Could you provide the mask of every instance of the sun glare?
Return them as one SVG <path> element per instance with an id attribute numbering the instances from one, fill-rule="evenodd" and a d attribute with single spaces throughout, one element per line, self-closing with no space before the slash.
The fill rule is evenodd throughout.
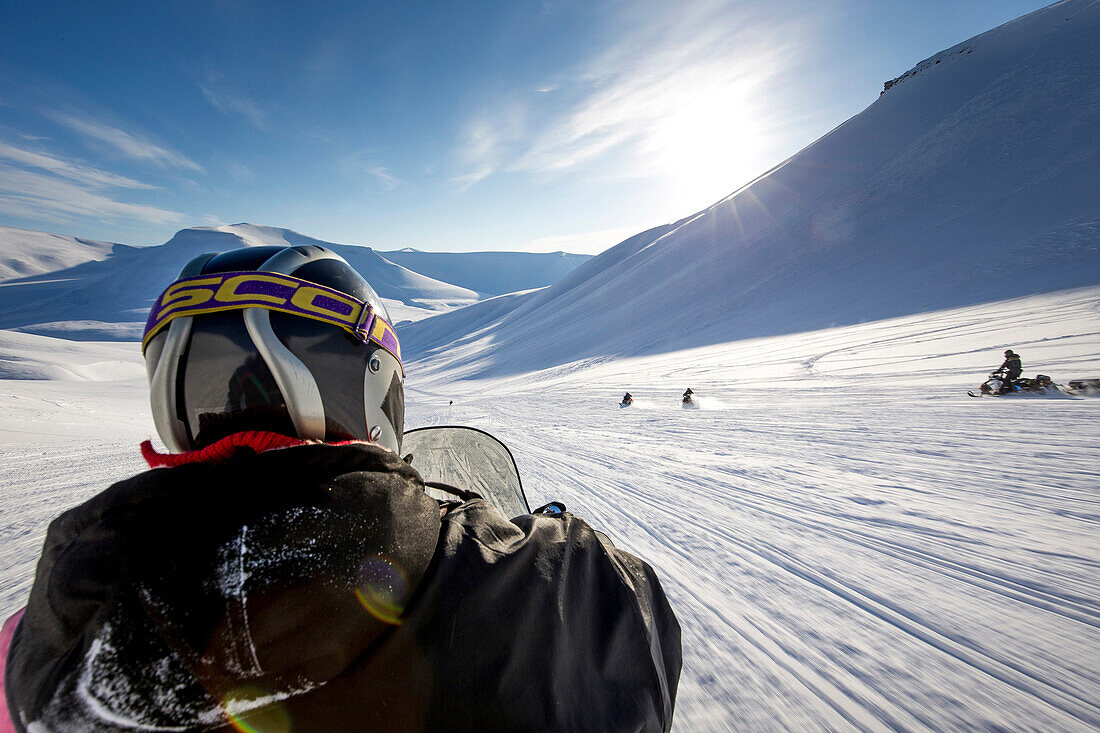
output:
<path id="1" fill-rule="evenodd" d="M 670 202 L 680 210 L 698 209 L 713 203 L 732 192 L 760 171 L 755 169 L 760 163 L 764 135 L 762 127 L 751 114 L 744 90 L 734 87 L 724 86 L 699 91 L 689 100 L 679 105 L 659 123 L 650 138 L 648 147 L 655 157 L 657 168 L 655 172 L 667 181 Z"/>

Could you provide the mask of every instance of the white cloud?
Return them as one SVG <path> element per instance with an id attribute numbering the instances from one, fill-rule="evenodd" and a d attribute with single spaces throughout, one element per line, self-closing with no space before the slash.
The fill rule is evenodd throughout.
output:
<path id="1" fill-rule="evenodd" d="M 0 158 L 14 163 L 47 171 L 55 175 L 92 186 L 104 186 L 134 189 L 153 189 L 157 187 L 130 178 L 105 171 L 86 164 L 66 161 L 43 153 L 27 150 L 0 142 Z"/>
<path id="2" fill-rule="evenodd" d="M 525 125 L 525 116 L 518 104 L 496 105 L 493 113 L 472 119 L 465 127 L 457 155 L 464 172 L 452 177 L 452 182 L 460 193 L 495 172 L 506 161 L 510 150 L 522 136 Z"/>
<path id="3" fill-rule="evenodd" d="M 71 114 L 55 112 L 48 114 L 51 118 L 82 136 L 106 144 L 126 157 L 163 166 L 169 166 L 201 172 L 202 167 L 185 156 L 168 148 L 140 138 L 123 130 L 105 124 L 78 118 Z"/>
<path id="4" fill-rule="evenodd" d="M 351 153 L 347 153 L 337 160 L 336 164 L 342 175 L 356 183 L 361 183 L 366 175 L 371 187 L 376 186 L 386 191 L 391 191 L 405 184 L 405 182 L 392 173 L 390 169 L 379 162 L 374 151 L 369 149 Z"/>
<path id="5" fill-rule="evenodd" d="M 501 142 L 498 126 L 485 119 L 475 119 L 468 126 L 465 132 L 465 138 L 462 148 L 462 157 L 469 161 L 479 161 L 491 157 L 496 153 Z"/>
<path id="6" fill-rule="evenodd" d="M 645 153 L 661 147 L 659 137 L 670 121 L 709 97 L 731 97 L 744 102 L 748 92 L 782 71 L 788 48 L 762 44 L 752 33 L 759 28 L 741 25 L 728 16 L 729 4 L 697 2 L 683 8 L 671 26 L 657 31 L 649 27 L 602 54 L 591 65 L 584 78 L 593 90 L 577 107 L 544 128 L 528 150 L 511 165 L 514 170 L 555 171 L 585 163 L 620 145 L 631 144 L 635 153 Z"/>
<path id="7" fill-rule="evenodd" d="M 460 192 L 466 190 L 492 173 L 500 162 L 501 150 L 501 142 L 497 133 L 497 127 L 486 119 L 480 118 L 471 121 L 467 124 L 458 152 L 458 157 L 466 172 L 453 177 L 452 181 Z"/>
<path id="8" fill-rule="evenodd" d="M 457 192 L 462 192 L 467 190 L 494 172 L 494 167 L 486 165 L 472 171 L 453 177 L 452 182 Z"/>
<path id="9" fill-rule="evenodd" d="M 367 173 L 375 177 L 383 189 L 388 191 L 396 188 L 401 185 L 401 181 L 389 173 L 385 167 L 379 166 L 373 166 L 366 169 Z"/>
<path id="10" fill-rule="evenodd" d="M 48 218 L 56 220 L 70 220 L 77 217 L 88 217 L 103 221 L 128 219 L 163 225 L 175 223 L 185 219 L 181 213 L 150 206 L 115 200 L 90 186 L 64 180 L 54 176 L 16 168 L 8 164 L 0 163 L 0 211 L 29 219 Z"/>
<path id="11" fill-rule="evenodd" d="M 809 15 L 785 18 L 757 5 L 726 0 L 688 0 L 673 7 L 656 1 L 623 4 L 613 34 L 614 42 L 586 61 L 549 96 L 521 92 L 526 131 L 513 124 L 516 111 L 503 115 L 495 111 L 505 104 L 484 110 L 467 126 L 457 154 L 467 180 L 481 180 L 498 170 L 547 175 L 598 163 L 601 176 L 678 175 L 682 182 L 717 168 L 731 189 L 756 166 L 766 165 L 759 152 L 771 127 L 764 100 L 777 89 L 784 75 L 800 61 L 799 45 L 805 42 L 811 21 Z M 562 101 L 571 99 L 573 104 L 562 110 Z"/>
<path id="12" fill-rule="evenodd" d="M 268 129 L 269 108 L 253 99 L 249 96 L 236 90 L 229 89 L 222 79 L 220 74 L 214 71 L 208 71 L 204 83 L 198 84 L 208 102 L 224 114 L 242 117 L 259 130 L 264 130 Z"/>

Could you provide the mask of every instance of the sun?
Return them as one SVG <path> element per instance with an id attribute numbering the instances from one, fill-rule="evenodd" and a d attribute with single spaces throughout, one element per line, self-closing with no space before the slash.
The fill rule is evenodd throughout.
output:
<path id="1" fill-rule="evenodd" d="M 670 204 L 680 210 L 697 210 L 716 202 L 761 172 L 761 150 L 764 146 L 765 131 L 754 117 L 743 90 L 734 85 L 709 89 L 699 89 L 687 99 L 682 100 L 656 123 L 646 146 L 654 156 L 655 174 L 665 179 Z"/>

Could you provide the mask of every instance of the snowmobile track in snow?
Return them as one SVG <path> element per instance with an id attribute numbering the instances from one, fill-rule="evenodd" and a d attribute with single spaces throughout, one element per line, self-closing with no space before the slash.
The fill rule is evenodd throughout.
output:
<path id="1" fill-rule="evenodd" d="M 836 595 L 873 616 L 900 629 L 927 644 L 997 680 L 1041 699 L 1059 712 L 1068 714 L 1091 726 L 1100 726 L 1100 707 L 1079 695 L 1052 685 L 1017 665 L 1010 659 L 996 657 L 980 649 L 969 646 L 928 626 L 882 598 L 814 570 L 781 548 L 760 541 L 750 542 L 723 528 L 687 518 L 687 522 L 701 532 L 709 532 L 721 536 L 725 542 L 738 546 L 783 571 Z M 669 502 L 663 502 L 651 496 L 634 495 L 634 499 L 663 513 L 677 512 L 678 508 Z M 769 511 L 774 516 L 792 521 L 812 529 L 820 528 Z M 799 679 L 823 699 L 832 700 L 801 678 Z M 854 725 L 858 720 L 845 715 L 842 708 L 833 707 Z M 1068 616 L 1094 627 L 1098 626 L 1096 622 Z M 892 729 L 900 729 L 896 721 L 884 721 Z M 1011 596 L 1047 610 L 1052 608 Z M 691 558 L 684 554 L 685 562 Z M 931 568 L 941 573 L 941 568 Z"/>

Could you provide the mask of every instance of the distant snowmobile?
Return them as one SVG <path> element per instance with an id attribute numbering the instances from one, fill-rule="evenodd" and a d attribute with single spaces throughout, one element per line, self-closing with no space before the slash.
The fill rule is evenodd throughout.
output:
<path id="1" fill-rule="evenodd" d="M 1060 391 L 1058 387 L 1049 376 L 1040 374 L 1033 379 L 1023 378 L 1010 379 L 999 369 L 990 374 L 989 378 L 980 386 L 980 394 L 976 394 L 972 391 L 968 391 L 968 395 L 972 397 L 989 396 L 1003 396 L 1020 393 L 1039 394 L 1052 393 Z"/>
<path id="2" fill-rule="evenodd" d="M 690 387 L 683 393 L 682 400 L 682 409 L 698 409 L 698 404 L 695 400 L 693 391 Z"/>

